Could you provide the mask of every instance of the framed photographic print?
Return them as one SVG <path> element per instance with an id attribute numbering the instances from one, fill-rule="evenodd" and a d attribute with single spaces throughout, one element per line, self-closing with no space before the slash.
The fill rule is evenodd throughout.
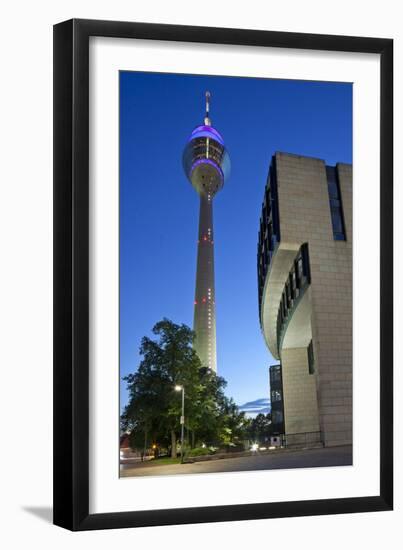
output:
<path id="1" fill-rule="evenodd" d="M 81 530 L 388 510 L 393 506 L 393 131 L 393 41 L 386 39 L 84 20 L 70 20 L 54 26 L 54 523 L 68 529 Z"/>

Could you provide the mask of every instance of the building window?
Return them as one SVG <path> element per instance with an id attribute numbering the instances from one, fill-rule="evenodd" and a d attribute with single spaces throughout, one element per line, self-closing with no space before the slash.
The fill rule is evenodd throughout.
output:
<path id="1" fill-rule="evenodd" d="M 332 167 L 326 166 L 326 172 L 328 187 L 329 201 L 332 225 L 334 240 L 346 240 L 343 212 L 340 189 L 336 167 Z"/>
<path id="2" fill-rule="evenodd" d="M 300 289 L 303 285 L 303 260 L 301 254 L 297 259 L 295 263 L 296 267 L 296 272 L 297 288 Z"/>
<path id="3" fill-rule="evenodd" d="M 297 296 L 296 274 L 295 268 L 294 269 L 290 275 L 290 281 L 291 297 L 293 301 Z"/>
<path id="4" fill-rule="evenodd" d="M 281 384 L 281 369 L 279 365 L 274 365 L 270 367 L 270 384 L 271 386 L 277 383 L 277 384 Z"/>
<path id="5" fill-rule="evenodd" d="M 279 424 L 283 422 L 283 415 L 281 410 L 273 410 L 272 413 L 272 420 L 273 424 Z"/>
<path id="6" fill-rule="evenodd" d="M 312 339 L 309 344 L 307 349 L 308 359 L 308 364 L 309 374 L 311 375 L 315 373 L 314 361 L 313 344 Z"/>
<path id="7" fill-rule="evenodd" d="M 282 400 L 282 398 L 281 391 L 277 390 L 272 390 L 271 395 L 271 402 L 277 402 Z"/>
<path id="8" fill-rule="evenodd" d="M 292 306 L 292 302 L 291 291 L 290 286 L 288 281 L 287 280 L 285 287 L 285 292 L 286 304 L 287 312 Z"/>

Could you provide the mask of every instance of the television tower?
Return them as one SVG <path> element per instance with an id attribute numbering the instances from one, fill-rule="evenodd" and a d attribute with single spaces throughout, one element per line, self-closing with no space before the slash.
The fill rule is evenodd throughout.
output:
<path id="1" fill-rule="evenodd" d="M 211 94 L 207 90 L 205 94 L 206 106 L 204 124 L 196 127 L 191 134 L 183 153 L 183 165 L 185 173 L 200 197 L 200 205 L 197 258 L 196 284 L 194 306 L 194 318 L 193 329 L 196 335 L 194 347 L 203 365 L 217 373 L 216 340 L 215 289 L 214 266 L 213 199 L 229 177 L 230 167 L 230 160 L 221 135 L 212 125 L 210 114 L 210 106 Z"/>

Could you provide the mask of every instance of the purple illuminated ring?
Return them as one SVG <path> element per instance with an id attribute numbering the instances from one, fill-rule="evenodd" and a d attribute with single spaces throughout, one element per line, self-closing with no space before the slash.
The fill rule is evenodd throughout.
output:
<path id="1" fill-rule="evenodd" d="M 190 170 L 190 175 L 191 175 L 196 167 L 201 164 L 209 164 L 215 168 L 219 173 L 222 183 L 224 180 L 224 175 L 219 165 L 215 162 L 210 159 L 199 159 L 193 163 Z"/>
<path id="2" fill-rule="evenodd" d="M 224 146 L 224 141 L 220 133 L 214 128 L 210 126 L 205 125 L 199 126 L 194 129 L 188 141 L 198 138 L 203 137 L 207 137 L 215 140 L 223 146 Z"/>

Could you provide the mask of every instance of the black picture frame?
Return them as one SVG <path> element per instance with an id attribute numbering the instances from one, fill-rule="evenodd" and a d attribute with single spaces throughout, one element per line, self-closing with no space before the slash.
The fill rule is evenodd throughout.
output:
<path id="1" fill-rule="evenodd" d="M 194 523 L 391 510 L 393 505 L 393 39 L 320 35 L 280 32 L 73 19 L 54 26 L 54 524 L 72 530 L 84 530 Z M 381 59 L 380 90 L 381 103 L 380 144 L 380 370 L 380 482 L 379 494 L 367 497 L 218 506 L 93 514 L 89 513 L 89 203 L 89 39 L 94 36 L 302 49 L 370 53 L 379 54 Z"/>

